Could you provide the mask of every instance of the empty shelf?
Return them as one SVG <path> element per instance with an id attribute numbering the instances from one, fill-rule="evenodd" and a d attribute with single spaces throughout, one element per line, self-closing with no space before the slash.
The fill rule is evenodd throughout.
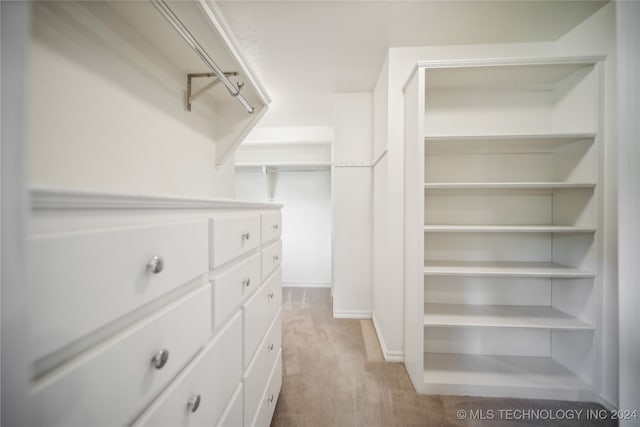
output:
<path id="1" fill-rule="evenodd" d="M 590 227 L 562 226 L 546 225 L 427 225 L 423 228 L 425 232 L 455 232 L 494 233 L 594 233 L 596 228 Z"/>
<path id="2" fill-rule="evenodd" d="M 594 330 L 593 326 L 552 307 L 530 306 L 478 305 L 440 304 L 424 304 L 424 325 L 428 327 L 496 327 L 563 330 Z"/>
<path id="3" fill-rule="evenodd" d="M 490 277 L 538 277 L 561 278 L 591 278 L 596 275 L 591 272 L 548 262 L 458 262 L 447 261 L 439 262 L 427 261 L 424 267 L 424 275 L 445 276 L 467 276 Z"/>
<path id="4" fill-rule="evenodd" d="M 461 190 L 486 189 L 506 190 L 511 189 L 579 189 L 583 188 L 586 189 L 595 188 L 596 184 L 587 182 L 577 182 L 573 183 L 569 182 L 430 182 L 424 184 L 425 189 L 430 190 L 430 189 Z"/>
<path id="5" fill-rule="evenodd" d="M 574 374 L 551 358 L 542 357 L 473 355 L 425 353 L 424 358 L 424 385 L 459 386 L 465 387 L 467 394 L 494 396 L 506 396 L 515 389 L 523 389 L 536 390 L 549 393 L 545 398 L 580 398 L 589 394 L 590 386 Z M 553 393 L 558 390 L 574 394 Z M 539 396 L 534 390 L 530 397 Z"/>
<path id="6" fill-rule="evenodd" d="M 430 153 L 463 152 L 486 152 L 486 153 L 503 151 L 514 152 L 536 152 L 547 151 L 565 145 L 580 141 L 593 141 L 596 135 L 593 133 L 578 133 L 576 134 L 539 134 L 517 135 L 471 135 L 467 136 L 459 135 L 429 135 L 424 138 L 425 144 L 425 150 Z"/>

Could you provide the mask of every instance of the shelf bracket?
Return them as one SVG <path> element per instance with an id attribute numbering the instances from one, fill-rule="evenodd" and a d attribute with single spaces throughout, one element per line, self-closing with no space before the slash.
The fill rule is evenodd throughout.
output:
<path id="1" fill-rule="evenodd" d="M 191 112 L 191 105 L 193 101 L 201 95 L 221 82 L 215 73 L 196 73 L 192 74 L 187 74 L 187 110 Z M 213 80 L 207 84 L 197 91 L 192 93 L 192 78 L 213 78 Z M 228 77 L 229 76 L 236 76 L 240 73 L 236 72 L 225 72 L 224 75 Z M 239 83 L 238 86 L 240 89 L 244 84 Z"/>
<path id="2" fill-rule="evenodd" d="M 274 201 L 276 182 L 277 169 L 272 167 L 264 166 L 262 168 L 263 174 L 265 178 L 266 189 L 267 191 L 268 201 Z"/>

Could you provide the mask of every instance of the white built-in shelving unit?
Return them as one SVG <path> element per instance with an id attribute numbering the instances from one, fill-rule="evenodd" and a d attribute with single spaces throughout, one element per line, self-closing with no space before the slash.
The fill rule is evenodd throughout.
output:
<path id="1" fill-rule="evenodd" d="M 423 393 L 523 397 L 595 401 L 599 394 L 601 370 L 601 236 L 601 122 L 602 58 L 563 58 L 433 62 L 419 62 L 405 87 L 405 357 L 406 367 L 417 390 Z"/>

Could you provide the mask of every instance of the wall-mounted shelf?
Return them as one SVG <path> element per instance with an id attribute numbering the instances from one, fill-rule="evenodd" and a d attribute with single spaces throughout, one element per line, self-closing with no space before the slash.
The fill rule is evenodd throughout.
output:
<path id="1" fill-rule="evenodd" d="M 481 262 L 459 261 L 430 261 L 425 263 L 423 272 L 425 276 L 462 276 L 485 277 L 526 277 L 549 278 L 593 278 L 595 273 L 580 269 L 550 262 Z"/>
<path id="2" fill-rule="evenodd" d="M 593 330 L 593 326 L 551 307 L 521 306 L 491 305 L 434 304 L 424 304 L 424 326 L 429 327 L 481 327 L 514 328 L 566 330 Z"/>
<path id="3" fill-rule="evenodd" d="M 579 189 L 591 189 L 596 187 L 596 183 L 586 182 L 430 182 L 424 184 L 425 190 L 508 190 L 512 189 L 521 190 L 530 190 Z"/>
<path id="4" fill-rule="evenodd" d="M 425 225 L 424 231 L 430 233 L 567 233 L 571 234 L 576 233 L 594 233 L 596 230 L 592 227 L 562 226 L 554 225 Z"/>

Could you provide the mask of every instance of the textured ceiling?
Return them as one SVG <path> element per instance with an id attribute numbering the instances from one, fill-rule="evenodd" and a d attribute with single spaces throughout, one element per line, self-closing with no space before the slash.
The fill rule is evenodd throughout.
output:
<path id="1" fill-rule="evenodd" d="M 598 1 L 252 1 L 217 1 L 246 57 L 261 79 L 273 99 L 272 107 L 260 125 L 284 126 L 325 125 L 331 123 L 331 94 L 338 92 L 372 91 L 388 47 L 555 41 L 607 3 Z"/>

